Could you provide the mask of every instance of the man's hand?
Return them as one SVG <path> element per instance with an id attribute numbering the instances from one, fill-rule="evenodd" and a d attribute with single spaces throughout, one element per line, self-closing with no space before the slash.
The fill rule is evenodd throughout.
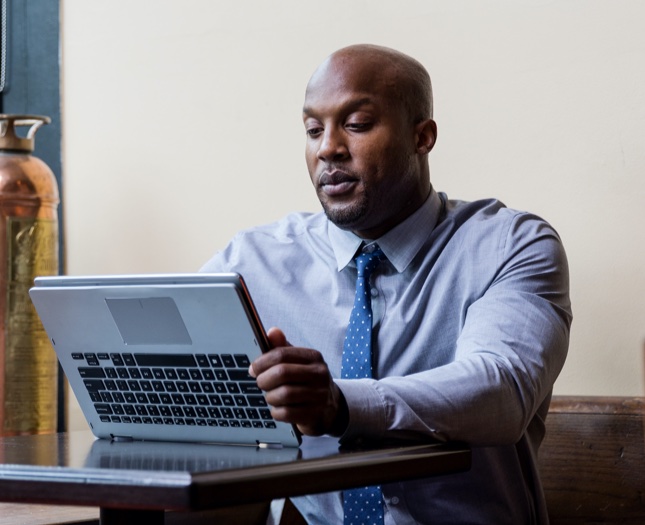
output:
<path id="1" fill-rule="evenodd" d="M 271 411 L 274 419 L 295 424 L 303 434 L 314 436 L 329 434 L 339 436 L 345 431 L 348 421 L 347 407 L 341 391 L 333 381 L 327 365 L 319 352 L 311 349 L 294 347 L 288 343 L 283 332 L 275 327 L 267 331 L 272 350 L 257 358 L 250 366 L 249 373 L 256 378 L 258 386 L 265 392 L 267 401 L 272 407 Z"/>

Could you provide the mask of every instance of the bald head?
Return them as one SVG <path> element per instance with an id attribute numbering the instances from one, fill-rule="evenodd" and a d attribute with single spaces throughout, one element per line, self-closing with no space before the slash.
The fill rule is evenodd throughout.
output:
<path id="1" fill-rule="evenodd" d="M 347 46 L 335 52 L 326 59 L 312 75 L 309 85 L 314 84 L 327 76 L 331 68 L 338 72 L 338 66 L 345 70 L 349 69 L 361 76 L 367 84 L 375 85 L 379 84 L 386 92 L 392 101 L 400 103 L 408 112 L 410 119 L 416 123 L 433 117 L 433 101 L 431 81 L 429 74 L 421 63 L 409 56 L 396 50 L 385 47 L 366 44 Z"/>

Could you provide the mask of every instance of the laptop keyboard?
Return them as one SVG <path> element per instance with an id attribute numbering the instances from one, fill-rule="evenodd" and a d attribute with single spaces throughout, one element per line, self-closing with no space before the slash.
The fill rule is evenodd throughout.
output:
<path id="1" fill-rule="evenodd" d="M 101 421 L 117 423 L 225 427 L 276 428 L 265 399 L 253 378 L 247 373 L 250 362 L 247 356 L 242 354 L 195 354 L 73 353 L 72 358 L 78 361 L 78 370 Z"/>

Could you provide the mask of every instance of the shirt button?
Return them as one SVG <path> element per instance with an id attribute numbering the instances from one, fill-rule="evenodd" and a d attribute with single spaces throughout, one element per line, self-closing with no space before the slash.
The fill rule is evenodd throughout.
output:
<path id="1" fill-rule="evenodd" d="M 378 290 L 375 288 L 371 288 L 371 296 L 374 297 L 378 296 L 379 294 Z"/>
<path id="2" fill-rule="evenodd" d="M 393 505 L 397 505 L 399 502 L 399 498 L 395 496 L 391 498 L 390 503 Z"/>

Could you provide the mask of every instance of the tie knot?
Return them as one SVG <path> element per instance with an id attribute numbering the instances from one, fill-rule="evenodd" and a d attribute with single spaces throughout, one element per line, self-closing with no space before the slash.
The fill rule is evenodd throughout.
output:
<path id="1" fill-rule="evenodd" d="M 362 253 L 355 258 L 358 273 L 358 277 L 369 278 L 372 272 L 380 263 L 384 257 L 383 251 L 379 248 L 369 252 Z"/>

